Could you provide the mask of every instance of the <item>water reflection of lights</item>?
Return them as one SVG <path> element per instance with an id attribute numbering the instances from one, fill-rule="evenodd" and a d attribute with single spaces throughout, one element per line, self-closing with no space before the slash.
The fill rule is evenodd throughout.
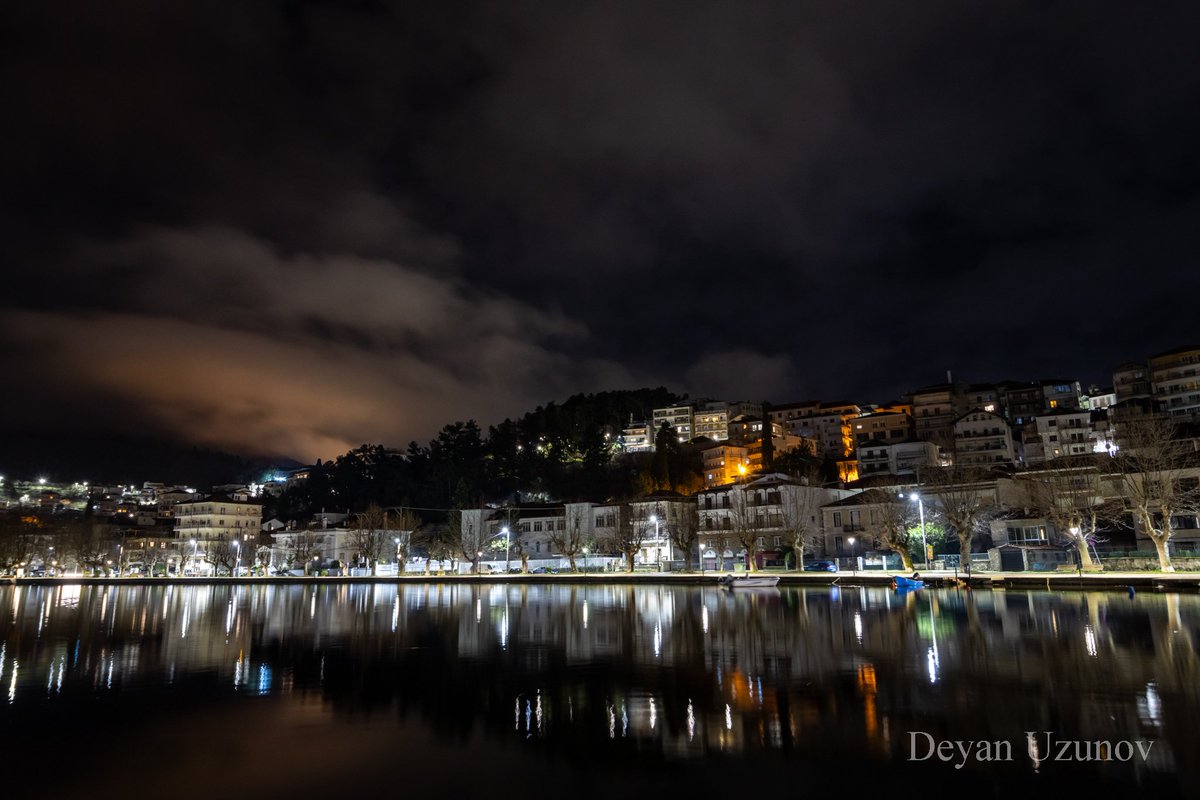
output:
<path id="1" fill-rule="evenodd" d="M 589 610 L 588 606 L 588 602 L 584 599 L 582 606 L 582 623 L 585 630 L 588 628 L 588 614 Z"/>
<path id="2" fill-rule="evenodd" d="M 1138 711 L 1139 716 L 1144 723 L 1160 728 L 1162 724 L 1162 709 L 1161 700 L 1154 682 L 1147 683 L 1144 694 L 1137 699 Z"/>
<path id="3" fill-rule="evenodd" d="M 930 683 L 934 684 L 938 681 L 939 663 L 938 653 L 934 647 L 927 648 L 927 669 Z"/>
<path id="4" fill-rule="evenodd" d="M 709 630 L 709 614 L 707 606 L 705 604 L 702 608 L 701 622 L 702 620 L 702 630 L 704 634 L 707 634 Z"/>
<path id="5" fill-rule="evenodd" d="M 272 681 L 272 672 L 269 666 L 265 663 L 259 666 L 258 694 L 262 695 L 269 694 Z"/>
<path id="6" fill-rule="evenodd" d="M 15 701 L 18 674 L 19 670 L 19 663 L 15 658 L 13 661 L 12 672 L 8 695 L 8 699 L 10 704 Z"/>
<path id="7" fill-rule="evenodd" d="M 654 651 L 655 657 L 661 657 L 662 639 L 662 635 L 661 622 L 656 620 L 654 631 Z"/>
<path id="8" fill-rule="evenodd" d="M 861 615 L 861 613 L 856 611 L 854 614 L 854 626 L 857 643 L 862 644 L 863 638 L 863 625 Z"/>
<path id="9" fill-rule="evenodd" d="M 536 724 L 539 735 L 542 731 L 543 712 L 542 701 L 542 697 L 539 689 L 536 696 L 536 710 L 535 712 Z"/>
<path id="10" fill-rule="evenodd" d="M 475 611 L 475 620 L 478 625 L 481 621 L 482 613 L 482 598 L 476 598 Z"/>
<path id="11" fill-rule="evenodd" d="M 656 728 L 657 712 L 654 698 L 653 697 L 649 699 L 650 715 L 650 727 L 652 731 Z"/>
<path id="12" fill-rule="evenodd" d="M 1093 657 L 1097 657 L 1097 646 L 1095 633 L 1093 628 L 1090 624 L 1085 626 L 1084 633 L 1086 650 L 1089 656 Z"/>
<path id="13" fill-rule="evenodd" d="M 607 707 L 609 722 L 609 733 L 610 739 L 615 739 L 615 715 L 613 706 L 610 703 Z"/>
<path id="14" fill-rule="evenodd" d="M 731 706 L 728 704 L 726 704 L 725 709 L 725 721 L 727 730 L 732 730 L 733 723 L 732 720 Z"/>
<path id="15" fill-rule="evenodd" d="M 628 714 L 627 707 L 623 705 L 622 708 L 622 737 L 625 737 L 627 735 L 628 727 Z"/>
<path id="16" fill-rule="evenodd" d="M 693 741 L 695 730 L 695 718 L 693 704 L 689 697 L 687 708 L 687 722 L 688 740 Z"/>
<path id="17" fill-rule="evenodd" d="M 394 634 L 398 627 L 400 608 L 400 599 L 398 594 L 394 601 L 392 615 L 391 626 L 391 630 Z"/>

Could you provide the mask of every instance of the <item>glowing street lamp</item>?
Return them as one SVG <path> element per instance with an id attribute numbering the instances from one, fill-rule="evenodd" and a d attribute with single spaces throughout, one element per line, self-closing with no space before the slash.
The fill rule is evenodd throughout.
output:
<path id="1" fill-rule="evenodd" d="M 584 569 L 586 573 L 588 566 L 588 559 L 589 549 L 586 545 L 582 550 L 584 558 Z"/>
<path id="2" fill-rule="evenodd" d="M 923 499 L 916 492 L 910 494 L 908 499 L 918 503 L 922 541 L 923 565 L 924 570 L 929 568 L 929 553 L 926 540 L 925 519 L 923 504 Z M 902 492 L 901 498 L 905 497 Z"/>
<path id="3" fill-rule="evenodd" d="M 510 564 L 511 536 L 510 529 L 506 526 L 500 531 L 506 536 L 506 551 L 505 574 L 509 574 Z"/>

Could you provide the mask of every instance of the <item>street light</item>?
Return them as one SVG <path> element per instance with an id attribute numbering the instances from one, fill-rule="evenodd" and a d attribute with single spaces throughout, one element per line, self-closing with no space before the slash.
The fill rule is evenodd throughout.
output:
<path id="1" fill-rule="evenodd" d="M 508 575 L 510 568 L 510 562 L 511 536 L 510 529 L 506 526 L 500 531 L 506 536 L 506 551 L 505 574 Z"/>
<path id="2" fill-rule="evenodd" d="M 586 572 L 588 568 L 588 558 L 589 548 L 585 546 L 582 551 L 584 556 L 584 571 Z"/>
<path id="3" fill-rule="evenodd" d="M 657 515 L 652 514 L 649 519 L 654 523 L 655 529 L 655 552 L 656 560 L 660 561 L 659 565 L 661 570 L 661 561 L 658 557 L 661 551 L 661 545 L 659 529 L 659 521 Z"/>
<path id="4" fill-rule="evenodd" d="M 923 500 L 916 492 L 909 494 L 909 501 L 917 501 L 919 510 L 922 541 L 923 566 L 927 571 L 929 568 L 929 555 L 928 546 L 926 541 L 925 520 L 923 505 Z M 901 496 L 903 499 L 903 492 Z"/>

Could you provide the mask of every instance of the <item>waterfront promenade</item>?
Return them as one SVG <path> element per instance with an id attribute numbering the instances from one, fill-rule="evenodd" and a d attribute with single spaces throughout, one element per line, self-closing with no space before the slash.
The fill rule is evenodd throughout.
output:
<path id="1" fill-rule="evenodd" d="M 0 581 L 19 586 L 92 585 L 258 585 L 478 583 L 498 584 L 561 583 L 627 585 L 715 585 L 725 572 L 671 572 L 522 574 L 366 576 L 115 577 L 92 577 L 76 576 L 4 578 Z M 1117 590 L 1200 591 L 1200 572 L 1159 573 L 1155 572 L 976 572 L 969 577 L 950 571 L 917 571 L 930 587 L 968 587 L 974 589 Z M 819 587 L 824 586 L 887 586 L 898 572 L 870 570 L 833 573 L 762 573 L 779 576 L 779 586 Z"/>

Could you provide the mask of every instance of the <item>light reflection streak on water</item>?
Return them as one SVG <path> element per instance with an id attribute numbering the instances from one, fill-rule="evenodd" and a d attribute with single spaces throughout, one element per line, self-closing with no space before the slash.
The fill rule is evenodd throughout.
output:
<path id="1" fill-rule="evenodd" d="M 1085 626 L 1084 633 L 1086 650 L 1089 656 L 1093 657 L 1097 657 L 1097 647 L 1096 636 L 1093 628 L 1090 624 Z"/>
<path id="2" fill-rule="evenodd" d="M 11 678 L 8 695 L 8 699 L 10 704 L 15 701 L 17 681 L 19 670 L 19 663 L 14 657 Z"/>
<path id="3" fill-rule="evenodd" d="M 662 636 L 661 621 L 656 620 L 654 630 L 654 651 L 655 657 L 661 657 L 662 643 Z"/>
<path id="4" fill-rule="evenodd" d="M 702 605 L 702 612 L 701 616 L 702 626 L 702 632 L 707 635 L 709 631 L 709 614 L 707 605 Z"/>
<path id="5" fill-rule="evenodd" d="M 262 663 L 259 668 L 258 695 L 264 695 L 270 692 L 272 680 L 272 672 L 268 664 Z"/>
<path id="6" fill-rule="evenodd" d="M 482 612 L 482 598 L 476 598 L 475 609 L 475 621 L 477 625 L 481 622 Z"/>
<path id="7" fill-rule="evenodd" d="M 2 681 L 5 670 L 6 663 L 7 643 L 6 641 L 4 642 L 0 642 L 0 681 Z"/>
<path id="8" fill-rule="evenodd" d="M 582 622 L 584 630 L 587 630 L 588 626 L 589 612 L 588 602 L 584 599 L 582 606 Z"/>
<path id="9" fill-rule="evenodd" d="M 687 722 L 688 740 L 693 741 L 695 730 L 695 718 L 692 700 L 689 697 L 687 708 Z"/>
<path id="10" fill-rule="evenodd" d="M 733 723 L 732 721 L 731 706 L 728 704 L 726 704 L 725 709 L 725 718 L 726 726 L 727 730 L 732 730 Z"/>
<path id="11" fill-rule="evenodd" d="M 857 643 L 862 644 L 863 640 L 863 625 L 861 613 L 857 611 L 854 614 L 854 626 Z"/>
<path id="12" fill-rule="evenodd" d="M 540 735 L 542 731 L 543 714 L 542 701 L 542 697 L 539 688 L 536 698 L 536 725 Z"/>
<path id="13" fill-rule="evenodd" d="M 400 601 L 399 594 L 397 594 L 393 606 L 391 625 L 391 632 L 393 633 L 397 632 L 400 610 Z"/>
<path id="14" fill-rule="evenodd" d="M 654 698 L 652 696 L 649 701 L 650 707 L 650 727 L 652 731 L 656 728 L 657 715 L 656 706 Z"/>
<path id="15" fill-rule="evenodd" d="M 624 705 L 622 705 L 622 737 L 625 737 L 627 735 L 628 727 L 628 716 L 627 707 Z"/>
<path id="16" fill-rule="evenodd" d="M 609 739 L 615 739 L 615 715 L 614 708 L 610 703 L 607 708 L 609 723 Z"/>

